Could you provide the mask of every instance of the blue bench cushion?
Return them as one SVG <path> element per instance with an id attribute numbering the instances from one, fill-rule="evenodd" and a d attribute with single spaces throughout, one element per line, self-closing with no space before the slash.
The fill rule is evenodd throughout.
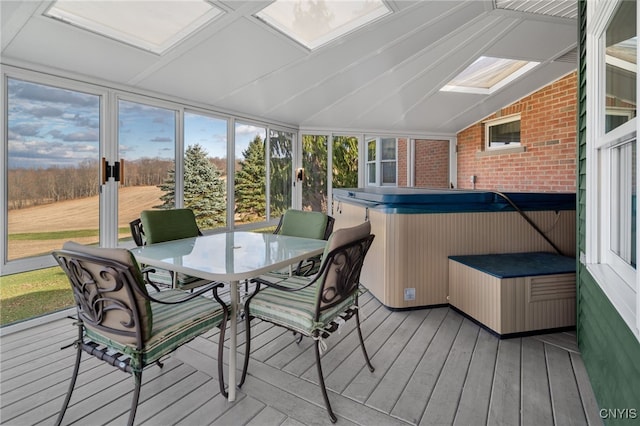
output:
<path id="1" fill-rule="evenodd" d="M 513 278 L 518 277 L 548 275 L 568 273 L 575 273 L 576 269 L 576 259 L 572 257 L 563 256 L 552 253 L 542 252 L 528 252 L 526 253 L 492 254 L 476 255 L 449 256 L 450 259 L 498 278 Z"/>

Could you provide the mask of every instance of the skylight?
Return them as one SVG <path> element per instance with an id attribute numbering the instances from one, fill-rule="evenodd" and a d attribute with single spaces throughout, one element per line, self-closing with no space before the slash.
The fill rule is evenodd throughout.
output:
<path id="1" fill-rule="evenodd" d="M 45 13 L 45 15 L 119 41 L 159 54 L 163 53 L 173 46 L 222 13 L 222 11 L 205 0 L 192 0 L 153 2 L 145 1 L 93 1 L 57 0 Z"/>
<path id="2" fill-rule="evenodd" d="M 277 0 L 256 14 L 257 17 L 309 49 L 313 50 L 369 23 L 392 12 L 382 0 L 352 0 L 348 1 L 332 0 Z"/>
<path id="3" fill-rule="evenodd" d="M 440 90 L 445 91 L 450 91 L 481 94 L 490 94 L 510 83 L 536 66 L 540 62 L 534 62 L 481 56 Z"/>

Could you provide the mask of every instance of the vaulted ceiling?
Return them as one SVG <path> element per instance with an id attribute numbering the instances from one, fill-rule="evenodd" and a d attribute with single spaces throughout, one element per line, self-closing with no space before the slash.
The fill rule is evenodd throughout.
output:
<path id="1" fill-rule="evenodd" d="M 96 81 L 103 81 L 212 106 L 215 110 L 237 113 L 306 128 L 453 134 L 494 112 L 576 69 L 575 50 L 577 39 L 575 0 L 565 1 L 499 0 L 385 1 L 394 12 L 313 51 L 306 49 L 255 17 L 271 1 L 211 1 L 225 13 L 161 56 L 81 29 L 43 15 L 53 2 L 29 0 L 20 1 L 2 0 L 0 4 L 2 63 L 50 71 Z M 532 71 L 490 95 L 439 91 L 442 87 L 482 55 L 541 62 Z M 164 0 L 157 0 L 157 7 L 162 9 Z"/>

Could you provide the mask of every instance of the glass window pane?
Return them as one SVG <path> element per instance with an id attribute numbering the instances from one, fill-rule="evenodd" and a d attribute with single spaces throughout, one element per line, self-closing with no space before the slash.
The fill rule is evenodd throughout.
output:
<path id="1" fill-rule="evenodd" d="M 376 138 L 371 140 L 367 141 L 367 161 L 375 161 L 376 159 L 376 150 L 377 142 Z"/>
<path id="2" fill-rule="evenodd" d="M 235 162 L 236 166 L 235 175 L 235 225 L 266 221 L 266 165 L 265 152 L 266 128 L 244 123 L 236 122 L 235 129 Z"/>
<path id="3" fill-rule="evenodd" d="M 293 134 L 289 132 L 270 130 L 270 136 L 269 140 L 270 148 L 270 217 L 280 217 L 284 211 L 292 206 L 293 161 L 292 160 Z"/>
<path id="4" fill-rule="evenodd" d="M 370 185 L 375 185 L 376 183 L 376 164 L 374 163 L 368 163 L 367 166 L 367 183 Z"/>
<path id="5" fill-rule="evenodd" d="M 519 120 L 489 126 L 489 138 L 488 143 L 491 148 L 500 147 L 507 147 L 520 146 L 520 120 Z"/>
<path id="6" fill-rule="evenodd" d="M 445 91 L 449 91 L 484 94 L 490 94 L 504 86 L 532 69 L 540 63 L 513 59 L 480 56 L 476 60 L 440 90 Z"/>
<path id="7" fill-rule="evenodd" d="M 7 177 L 8 199 L 8 260 L 48 254 L 51 250 L 60 248 L 65 241 L 72 239 L 84 244 L 94 244 L 99 242 L 99 180 L 100 102 L 100 96 L 8 78 L 7 87 L 8 172 Z"/>
<path id="8" fill-rule="evenodd" d="M 636 267 L 636 232 L 637 192 L 635 182 L 637 172 L 636 167 L 636 140 L 612 149 L 612 200 L 611 213 L 612 217 L 611 224 L 611 250 L 627 263 Z"/>
<path id="9" fill-rule="evenodd" d="M 333 188 L 356 188 L 358 185 L 358 138 L 354 136 L 335 136 L 333 139 L 333 173 L 332 184 Z"/>
<path id="10" fill-rule="evenodd" d="M 302 209 L 307 210 L 327 212 L 328 203 L 327 196 L 327 151 L 328 137 L 324 135 L 302 135 L 302 155 L 303 167 L 305 170 L 305 179 L 302 189 Z"/>
<path id="11" fill-rule="evenodd" d="M 156 208 L 175 208 L 175 157 L 176 111 L 134 102 L 119 100 L 118 105 L 118 139 L 120 158 L 125 160 L 126 175 L 118 190 L 118 218 L 119 236 L 126 239 L 130 237 L 129 222 L 139 217 L 141 210 Z"/>
<path id="12" fill-rule="evenodd" d="M 382 162 L 381 165 L 382 171 L 381 169 L 382 179 L 382 185 L 396 185 L 396 162 Z"/>
<path id="13" fill-rule="evenodd" d="M 381 160 L 396 160 L 396 138 L 381 138 Z"/>
<path id="14" fill-rule="evenodd" d="M 605 101 L 606 109 L 605 132 L 611 131 L 630 119 L 636 117 L 636 66 L 637 62 L 636 5 L 636 1 L 622 1 L 606 31 L 606 97 Z"/>
<path id="15" fill-rule="evenodd" d="M 314 49 L 392 12 L 381 0 L 320 1 L 295 0 L 278 0 L 273 2 L 256 14 L 257 17 L 309 49 Z"/>
<path id="16" fill-rule="evenodd" d="M 185 152 L 184 175 L 184 206 L 194 211 L 198 225 L 201 230 L 209 230 L 226 226 L 227 192 L 227 120 L 212 117 L 200 114 L 185 112 L 184 117 L 184 138 Z"/>

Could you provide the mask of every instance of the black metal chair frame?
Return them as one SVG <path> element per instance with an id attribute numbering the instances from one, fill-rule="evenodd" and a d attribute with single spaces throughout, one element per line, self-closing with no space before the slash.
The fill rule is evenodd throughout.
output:
<path id="1" fill-rule="evenodd" d="M 140 247 L 147 244 L 144 238 L 144 230 L 141 219 L 137 218 L 130 222 L 129 223 L 132 238 L 136 246 Z M 156 273 L 158 269 L 144 265 L 141 265 L 142 272 L 146 282 L 150 285 L 156 290 L 159 291 L 161 287 L 167 287 L 163 284 L 158 282 L 153 281 L 150 277 L 150 273 Z M 167 271 L 171 277 L 172 283 L 174 280 L 174 271 Z M 204 234 L 198 229 L 198 235 L 201 236 Z"/>
<path id="2" fill-rule="evenodd" d="M 369 370 L 373 372 L 374 368 L 367 353 L 362 334 L 358 306 L 358 298 L 360 274 L 366 254 L 374 238 L 374 234 L 340 246 L 331 251 L 323 262 L 317 275 L 307 284 L 301 287 L 289 287 L 262 280 L 258 278 L 253 280 L 256 284 L 256 290 L 249 296 L 244 305 L 246 341 L 245 356 L 242 375 L 238 387 L 242 386 L 246 378 L 251 348 L 250 323 L 252 317 L 250 307 L 251 301 L 260 291 L 262 285 L 287 292 L 295 292 L 311 286 L 321 285 L 320 297 L 317 297 L 314 321 L 318 322 L 323 311 L 332 308 L 346 299 L 355 295 L 354 305 L 339 315 L 345 321 L 355 316 L 360 345 Z M 316 363 L 319 382 L 327 411 L 332 422 L 336 423 L 337 419 L 331 407 L 326 388 L 321 364 L 320 343 L 320 338 L 326 338 L 340 327 L 336 321 L 331 321 L 324 329 L 316 330 L 307 336 L 314 338 Z M 289 329 L 295 333 L 301 332 L 284 325 L 272 322 L 276 325 Z M 335 277 L 335 282 L 327 283 L 331 276 Z"/>
<path id="3" fill-rule="evenodd" d="M 316 271 L 315 272 L 316 265 L 320 263 L 322 259 L 320 255 L 307 259 L 299 262 L 296 268 L 291 272 L 295 275 L 302 276 L 308 276 L 313 275 Z M 334 217 L 327 215 L 327 224 L 324 233 L 323 240 L 327 241 L 333 231 L 335 221 Z M 278 235 L 282 226 L 283 222 L 284 215 L 282 215 L 279 220 L 278 224 L 275 229 L 273 233 Z"/>
<path id="4" fill-rule="evenodd" d="M 67 409 L 75 386 L 83 351 L 125 372 L 132 374 L 135 384 L 128 422 L 128 426 L 133 424 L 139 399 L 142 380 L 142 371 L 148 364 L 143 363 L 142 354 L 144 346 L 141 315 L 135 296 L 141 296 L 153 303 L 175 305 L 200 297 L 207 292 L 212 291 L 214 299 L 223 307 L 223 319 L 219 325 L 220 335 L 218 350 L 218 370 L 220 391 L 226 398 L 228 394 L 225 388 L 223 372 L 223 362 L 224 336 L 229 313 L 228 308 L 218 295 L 218 288 L 224 287 L 222 283 L 215 283 L 189 294 L 185 293 L 185 297 L 176 301 L 167 301 L 159 300 L 145 293 L 140 287 L 136 278 L 136 272 L 131 266 L 117 261 L 68 250 L 56 250 L 52 254 L 69 279 L 76 303 L 77 311 L 77 318 L 74 324 L 78 326 L 78 338 L 64 349 L 72 345 L 77 348 L 74 369 L 66 397 L 55 424 L 60 425 Z M 140 368 L 133 368 L 131 364 L 132 358 L 128 355 L 124 356 L 120 353 L 112 353 L 109 348 L 85 338 L 85 323 L 90 324 L 96 330 L 135 339 L 138 356 L 135 364 Z M 82 261 L 104 266 L 99 272 L 102 279 L 109 279 L 113 286 L 107 289 L 101 289 L 97 284 L 97 280 L 91 272 L 82 266 Z M 127 317 L 128 322 L 121 322 L 122 328 L 112 328 L 102 323 L 107 312 L 115 310 L 120 311 Z M 127 296 L 127 301 L 110 297 L 108 293 L 124 289 Z M 156 364 L 162 368 L 162 363 L 157 359 Z"/>

